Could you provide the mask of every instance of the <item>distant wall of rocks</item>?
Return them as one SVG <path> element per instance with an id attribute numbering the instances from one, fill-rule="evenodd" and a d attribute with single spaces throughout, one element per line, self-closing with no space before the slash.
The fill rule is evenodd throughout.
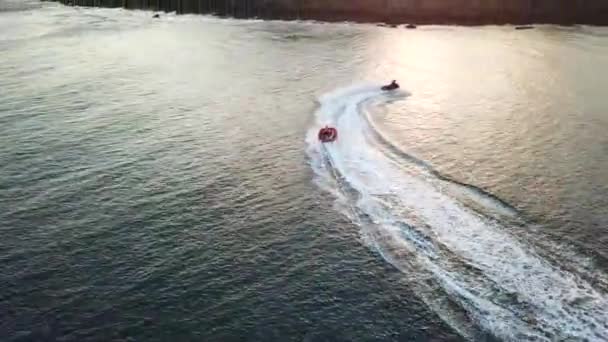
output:
<path id="1" fill-rule="evenodd" d="M 55 0 L 68 5 L 110 7 L 120 7 L 132 9 L 146 9 L 165 12 L 212 14 L 239 18 L 308 19 L 331 21 L 381 22 L 396 24 L 413 22 L 423 24 L 457 24 L 468 25 L 491 24 L 529 24 L 536 23 L 608 25 L 608 0 Z"/>

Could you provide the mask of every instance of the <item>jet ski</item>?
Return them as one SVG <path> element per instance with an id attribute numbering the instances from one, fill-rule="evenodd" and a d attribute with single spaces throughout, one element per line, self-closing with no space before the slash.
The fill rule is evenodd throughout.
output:
<path id="1" fill-rule="evenodd" d="M 320 129 L 318 136 L 319 140 L 324 143 L 331 142 L 335 141 L 337 138 L 337 131 L 334 127 L 325 126 L 325 127 Z"/>
<path id="2" fill-rule="evenodd" d="M 381 89 L 384 91 L 391 91 L 399 88 L 400 87 L 396 82 L 394 79 L 390 84 L 382 86 Z"/>

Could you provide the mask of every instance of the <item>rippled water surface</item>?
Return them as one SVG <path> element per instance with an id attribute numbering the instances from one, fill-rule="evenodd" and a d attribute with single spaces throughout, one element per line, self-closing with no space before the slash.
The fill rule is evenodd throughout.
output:
<path id="1" fill-rule="evenodd" d="M 155 21 L 150 12 L 64 7 L 53 3 L 0 0 L 0 341 L 168 341 L 352 341 L 573 340 L 604 341 L 608 339 L 608 133 L 608 77 L 608 30 L 602 28 L 541 26 L 534 30 L 516 31 L 511 27 L 423 27 L 413 30 L 383 28 L 370 25 L 245 21 L 165 14 Z M 325 123 L 339 128 L 339 141 L 321 147 L 314 135 Z M 403 88 L 389 95 L 378 90 L 379 84 L 396 78 Z"/>

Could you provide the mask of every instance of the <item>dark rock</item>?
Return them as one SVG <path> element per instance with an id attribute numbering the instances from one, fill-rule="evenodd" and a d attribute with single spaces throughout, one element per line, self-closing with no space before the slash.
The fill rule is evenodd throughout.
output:
<path id="1" fill-rule="evenodd" d="M 531 26 L 516 26 L 515 29 L 518 30 L 523 30 L 532 29 L 535 27 Z"/>
<path id="2" fill-rule="evenodd" d="M 153 18 L 160 18 L 160 15 L 159 14 L 155 14 L 154 13 Z"/>
<path id="3" fill-rule="evenodd" d="M 405 28 L 410 29 L 415 29 L 417 26 L 413 24 L 407 24 L 405 27 Z"/>

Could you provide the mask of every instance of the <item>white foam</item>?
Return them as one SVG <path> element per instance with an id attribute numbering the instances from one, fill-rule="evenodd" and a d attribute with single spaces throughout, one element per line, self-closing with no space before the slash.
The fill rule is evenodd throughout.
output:
<path id="1" fill-rule="evenodd" d="M 406 172 L 396 159 L 390 158 L 382 152 L 360 110 L 370 100 L 384 96 L 377 86 L 364 85 L 341 89 L 322 96 L 317 114 L 317 123 L 307 134 L 308 149 L 312 166 L 317 174 L 317 183 L 324 183 L 327 187 L 336 186 L 328 181 L 319 181 L 331 176 L 322 160 L 324 152 L 346 183 L 360 194 L 350 202 L 351 209 L 342 209 L 354 222 L 361 225 L 367 239 L 386 259 L 397 267 L 429 276 L 440 286 L 441 294 L 420 294 L 438 314 L 460 332 L 467 322 L 453 319 L 442 305 L 435 305 L 432 297 L 438 295 L 447 296 L 461 307 L 478 328 L 505 340 L 556 340 L 567 339 L 608 340 L 608 296 L 575 274 L 556 268 L 508 233 L 508 229 L 476 213 L 436 187 L 427 174 L 422 177 Z M 325 123 L 338 128 L 339 136 L 337 143 L 325 144 L 325 153 L 316 139 L 316 131 Z M 352 216 L 357 210 L 368 216 L 371 221 L 369 225 Z M 377 231 L 371 233 L 367 231 L 372 225 Z"/>

